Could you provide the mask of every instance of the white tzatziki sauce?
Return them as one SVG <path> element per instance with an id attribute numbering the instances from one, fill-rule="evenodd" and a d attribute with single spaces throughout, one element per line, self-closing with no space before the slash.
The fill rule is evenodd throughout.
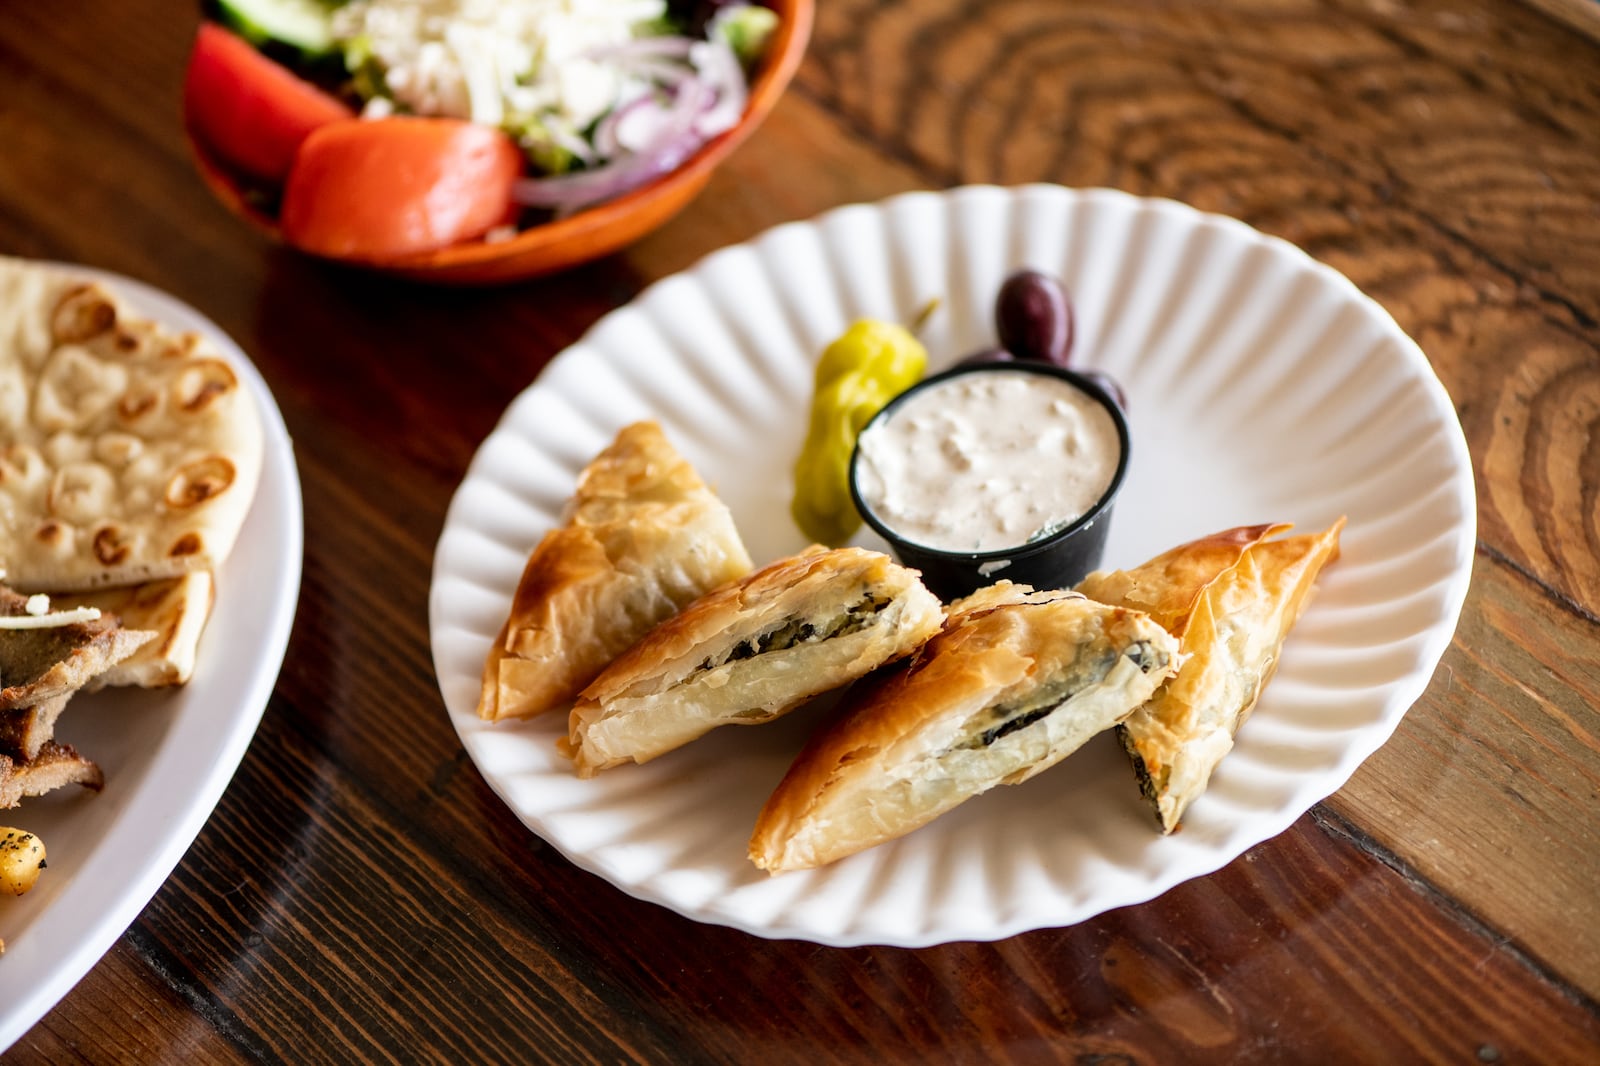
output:
<path id="1" fill-rule="evenodd" d="M 860 498 L 881 523 L 911 543 L 946 551 L 987 552 L 1014 548 L 1049 535 L 1073 523 L 1096 504 L 1110 487 L 1122 454 L 1116 424 L 1101 402 L 1062 379 L 1020 370 L 993 370 L 959 375 L 911 395 L 860 435 L 856 473 Z"/>

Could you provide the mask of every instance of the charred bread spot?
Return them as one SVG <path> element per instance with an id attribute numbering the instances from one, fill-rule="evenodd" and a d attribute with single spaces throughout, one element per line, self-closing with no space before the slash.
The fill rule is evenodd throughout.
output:
<path id="1" fill-rule="evenodd" d="M 234 464 L 225 457 L 213 455 L 188 464 L 180 469 L 168 483 L 165 493 L 166 503 L 172 508 L 183 509 L 197 506 L 224 493 L 232 484 L 236 475 Z"/>
<path id="2" fill-rule="evenodd" d="M 95 285 L 85 284 L 73 287 L 64 294 L 54 310 L 51 323 L 52 337 L 58 344 L 81 343 L 108 332 L 117 324 L 116 308 L 106 294 Z"/>
<path id="3" fill-rule="evenodd" d="M 47 520 L 39 525 L 35 531 L 35 539 L 49 548 L 59 550 L 69 545 L 71 537 L 71 530 L 63 523 L 52 520 Z"/>
<path id="4" fill-rule="evenodd" d="M 97 530 L 93 538 L 93 548 L 95 556 L 102 564 L 109 566 L 117 565 L 125 561 L 130 554 L 131 548 L 129 540 L 117 526 L 108 524 Z"/>
<path id="5" fill-rule="evenodd" d="M 118 401 L 117 410 L 120 417 L 127 422 L 134 422 L 153 411 L 159 402 L 159 396 L 152 390 L 127 391 Z"/>
<path id="6" fill-rule="evenodd" d="M 180 373 L 174 385 L 173 400 L 179 410 L 192 414 L 202 412 L 218 398 L 229 394 L 237 389 L 238 381 L 233 371 L 226 363 L 216 359 L 203 359 L 195 362 Z"/>
<path id="7" fill-rule="evenodd" d="M 200 554 L 203 550 L 203 540 L 199 533 L 191 531 L 184 534 L 175 541 L 168 552 L 169 557 L 176 558 Z"/>
<path id="8" fill-rule="evenodd" d="M 143 360 L 154 354 L 156 349 L 164 344 L 161 334 L 148 322 L 136 320 L 119 320 L 112 331 L 89 346 L 103 358 L 130 360 Z"/>

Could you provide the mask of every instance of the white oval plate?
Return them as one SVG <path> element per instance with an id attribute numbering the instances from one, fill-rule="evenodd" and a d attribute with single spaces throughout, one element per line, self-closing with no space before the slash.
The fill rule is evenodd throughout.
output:
<path id="1" fill-rule="evenodd" d="M 1028 929 L 1069 924 L 1217 869 L 1341 786 L 1422 692 L 1451 637 L 1467 589 L 1474 542 L 1475 504 L 1468 454 L 1453 406 L 1422 353 L 1381 308 L 1335 271 L 1239 222 L 1113 191 L 1032 186 L 915 193 L 780 227 L 655 284 L 560 355 L 514 403 L 476 456 L 451 506 L 436 554 L 429 612 L 436 670 L 454 726 L 486 780 L 527 825 L 576 863 L 632 894 L 696 918 L 770 937 L 908 946 L 1000 938 Z M 746 860 L 746 842 L 759 809 L 815 721 L 805 710 L 761 729 L 726 729 L 651 763 L 578 781 L 554 748 L 566 716 L 495 726 L 474 717 L 481 667 L 532 546 L 554 524 L 582 466 L 628 421 L 653 417 L 728 503 L 758 563 L 804 546 L 788 515 L 791 465 L 803 438 L 812 369 L 822 348 L 858 316 L 906 320 L 932 296 L 944 301 L 925 334 L 934 370 L 994 341 L 990 307 L 1002 278 L 1025 264 L 1061 275 L 1077 305 L 1077 364 L 1113 373 L 1129 394 L 1133 463 L 1114 516 L 1106 566 L 1131 566 L 1182 542 L 1229 527 L 1281 520 L 1316 530 L 1347 514 L 1342 554 L 1286 646 L 1279 671 L 1210 786 L 1173 837 L 1160 837 L 1113 739 L 1104 735 L 1045 775 L 977 798 L 914 834 L 820 870 L 768 878 Z"/>
<path id="2" fill-rule="evenodd" d="M 176 329 L 201 332 L 230 360 L 259 406 L 265 438 L 264 464 L 256 497 L 234 548 L 217 576 L 217 599 L 190 683 L 173 691 L 115 689 L 75 696 L 58 724 L 58 735 L 103 769 L 106 787 L 98 796 L 73 786 L 0 813 L 0 821 L 35 832 L 47 846 L 48 866 L 34 890 L 22 897 L 0 899 L 0 933 L 7 947 L 0 964 L 0 1050 L 10 1046 L 67 993 L 135 919 L 191 844 L 220 798 L 250 742 L 273 689 L 285 652 L 298 598 L 302 558 L 301 489 L 290 441 L 274 399 L 256 368 L 229 337 L 191 307 L 150 286 L 109 272 L 56 262 L 46 265 L 106 283 L 137 313 Z"/>

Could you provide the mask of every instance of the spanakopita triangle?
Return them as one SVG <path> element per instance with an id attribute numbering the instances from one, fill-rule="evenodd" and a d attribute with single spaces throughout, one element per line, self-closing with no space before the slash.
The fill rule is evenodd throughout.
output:
<path id="1" fill-rule="evenodd" d="M 796 555 L 780 559 L 693 602 L 619 657 L 579 697 L 569 717 L 569 740 L 565 746 L 582 778 L 626 762 L 645 762 L 724 725 L 755 725 L 774 720 L 820 694 L 849 684 L 879 667 L 911 653 L 938 630 L 945 617 L 938 599 L 921 584 L 917 572 L 901 566 L 884 554 L 853 547 L 830 549 L 814 546 Z"/>
<path id="2" fill-rule="evenodd" d="M 1119 726 L 1119 736 L 1132 761 L 1142 791 L 1154 808 L 1163 833 L 1175 831 L 1188 807 L 1203 791 L 1275 671 L 1284 639 L 1303 611 L 1322 568 L 1338 556 L 1343 517 L 1323 532 L 1270 540 L 1289 525 L 1243 527 L 1179 546 L 1132 570 L 1092 573 L 1077 589 L 1098 601 L 1146 610 L 1179 641 L 1183 663 L 1177 674 Z"/>
<path id="3" fill-rule="evenodd" d="M 1100 604 L 1071 591 L 1044 591 L 1002 581 L 952 605 L 944 628 L 919 650 L 906 668 L 850 693 L 838 719 L 810 739 L 763 808 L 748 847 L 753 863 L 772 873 L 821 866 L 911 832 L 971 798 L 1002 784 L 1018 784 L 1058 763 L 1093 736 L 1123 720 L 1171 674 L 1177 659 L 1177 642 L 1143 612 Z"/>
<path id="4" fill-rule="evenodd" d="M 693 599 L 750 571 L 752 564 L 726 507 L 652 421 L 629 425 L 581 472 L 575 494 L 567 504 L 564 524 L 546 534 L 533 550 L 523 571 L 510 611 L 485 664 L 477 713 L 486 720 L 533 716 L 566 705 L 620 653 Z"/>

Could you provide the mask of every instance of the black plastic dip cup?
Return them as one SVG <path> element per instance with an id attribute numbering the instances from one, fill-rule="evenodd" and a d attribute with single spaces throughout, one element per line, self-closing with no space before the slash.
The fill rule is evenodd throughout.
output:
<path id="1" fill-rule="evenodd" d="M 862 430 L 849 467 L 849 484 L 853 502 L 866 524 L 884 538 L 902 564 L 920 571 L 925 585 L 946 603 L 1003 579 L 1041 589 L 1069 589 L 1100 565 L 1110 524 L 1113 502 L 1126 476 L 1131 443 L 1126 418 L 1119 407 L 1092 379 L 1047 363 L 1013 360 L 957 366 L 916 384 L 889 403 Z M 1066 526 L 1038 539 L 996 550 L 966 552 L 926 546 L 910 539 L 877 514 L 862 497 L 858 474 L 862 458 L 861 440 L 910 400 L 953 379 L 967 375 L 992 373 L 1029 374 L 1061 379 L 1107 410 L 1118 435 L 1120 451 L 1115 472 L 1101 497 L 1084 514 Z M 950 499 L 952 509 L 971 505 L 960 499 Z"/>

